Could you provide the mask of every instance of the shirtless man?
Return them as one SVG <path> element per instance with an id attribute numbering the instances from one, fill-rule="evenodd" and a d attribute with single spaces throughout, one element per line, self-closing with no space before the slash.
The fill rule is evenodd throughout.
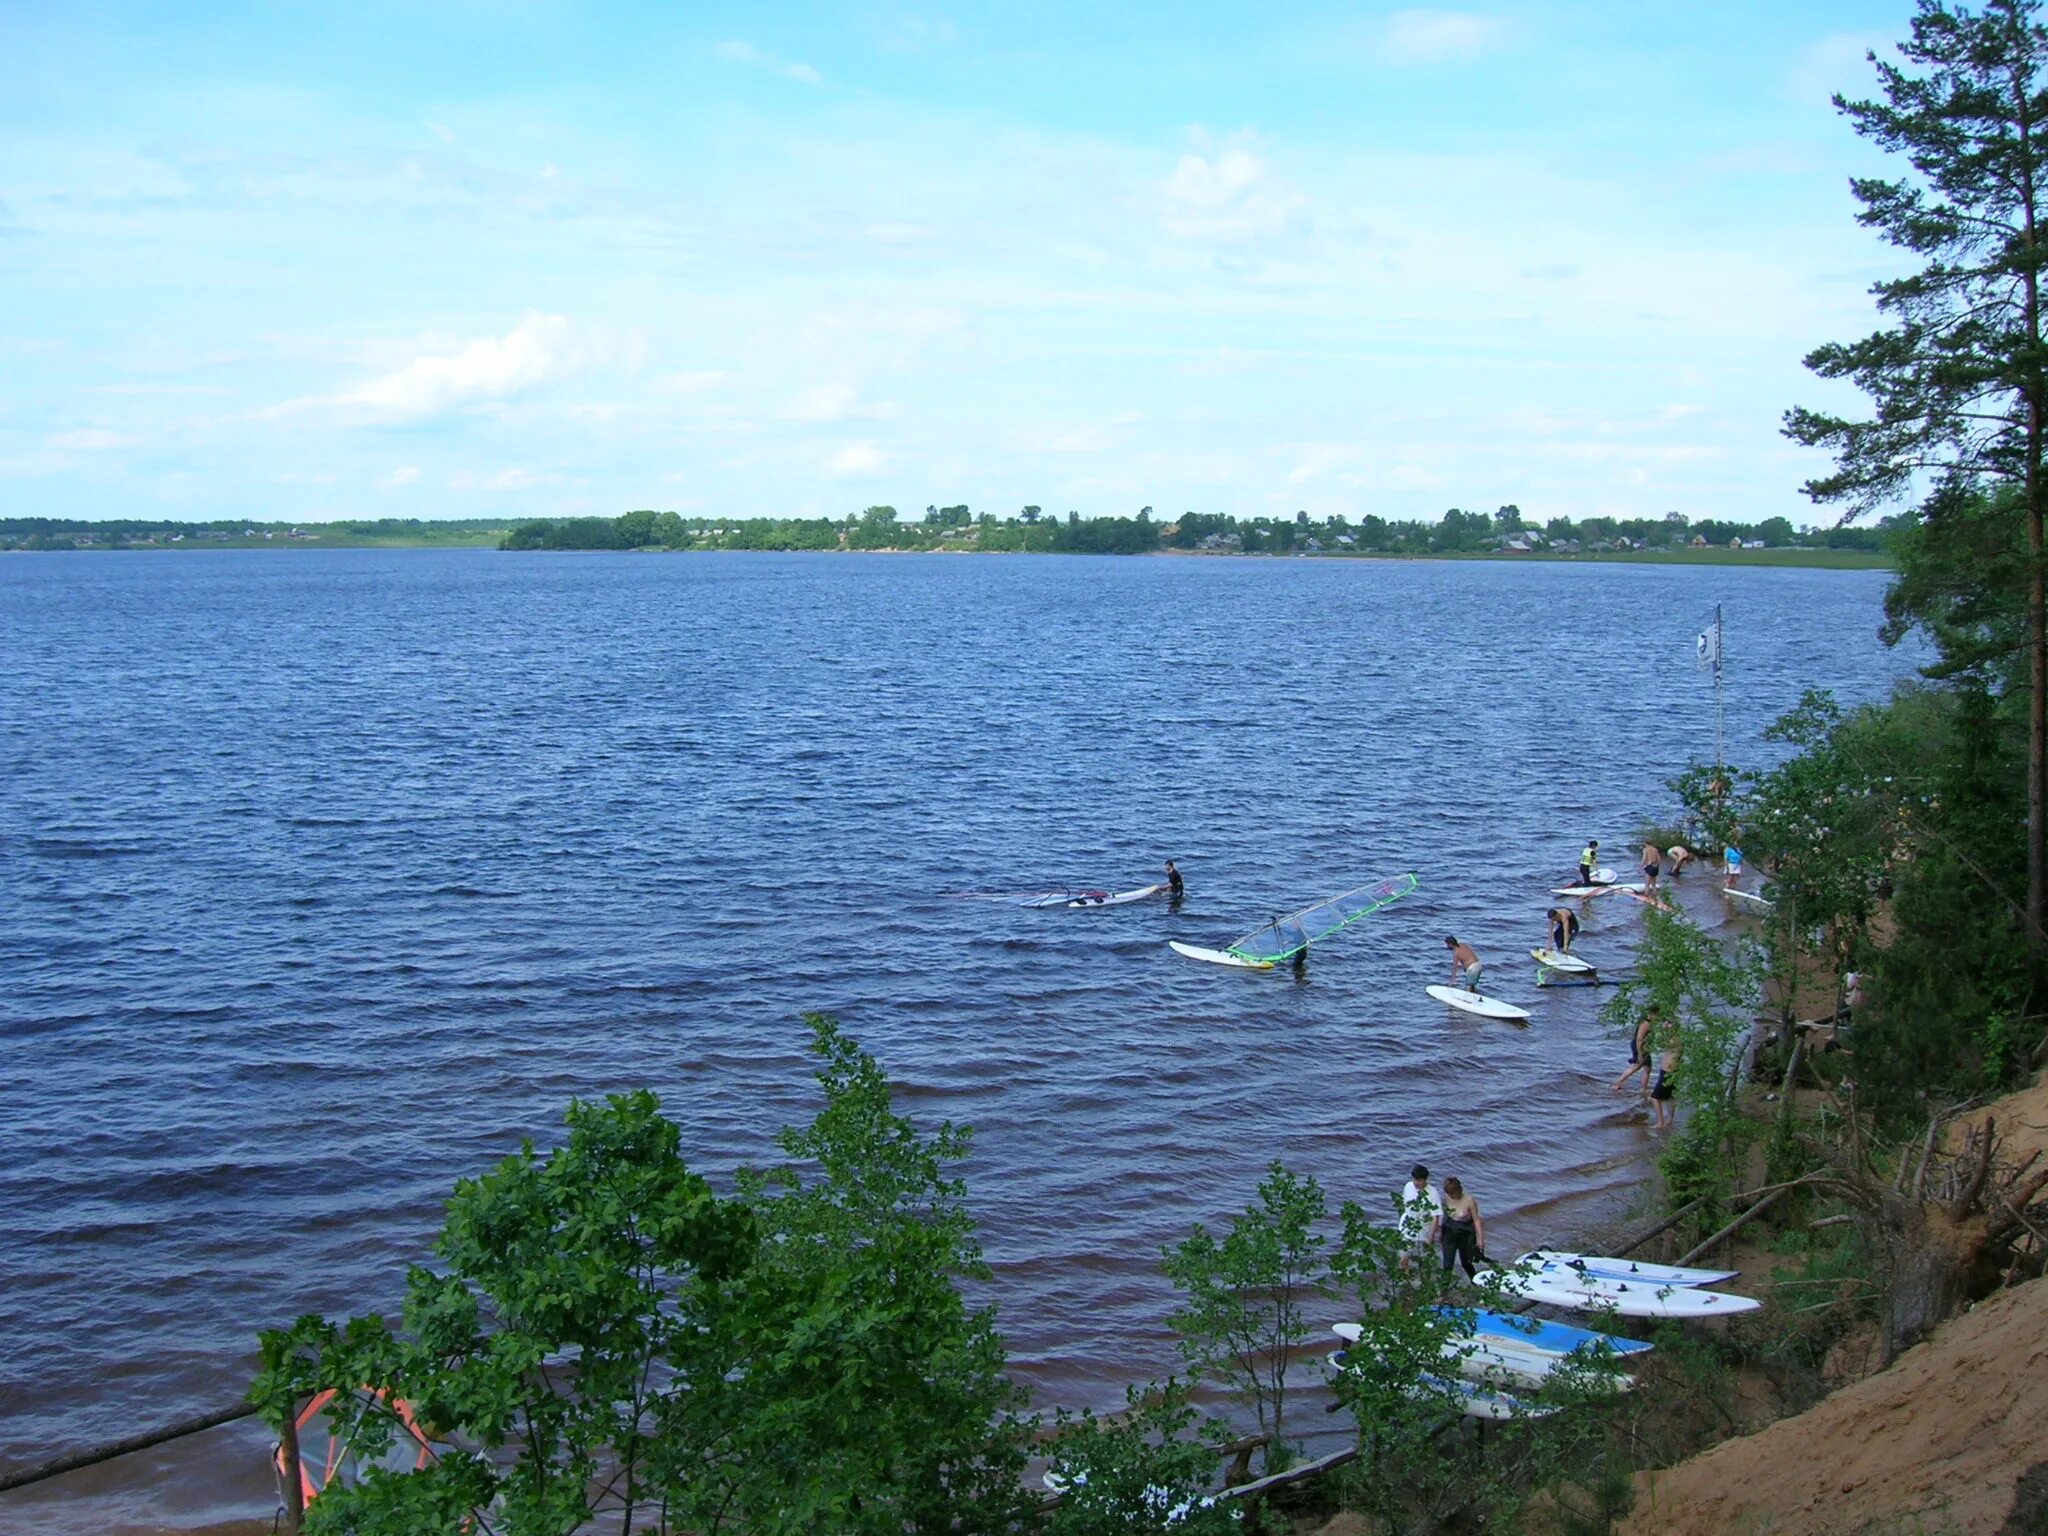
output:
<path id="1" fill-rule="evenodd" d="M 1447 936 L 1445 940 L 1446 947 L 1450 949 L 1453 962 L 1450 984 L 1454 987 L 1462 985 L 1468 990 L 1478 994 L 1482 963 L 1473 948 L 1452 936 Z"/>
<path id="2" fill-rule="evenodd" d="M 1667 850 L 1670 866 L 1670 873 L 1674 878 L 1680 874 L 1685 866 L 1696 857 L 1690 849 L 1682 845 L 1674 845 Z"/>
<path id="3" fill-rule="evenodd" d="M 1642 869 L 1645 885 L 1645 894 L 1654 900 L 1657 894 L 1659 876 L 1661 872 L 1662 850 L 1653 842 L 1646 842 L 1642 849 Z"/>
<path id="4" fill-rule="evenodd" d="M 1546 910 L 1552 947 L 1561 953 L 1567 954 L 1571 953 L 1571 945 L 1581 929 L 1581 924 L 1576 914 L 1563 907 L 1553 907 Z"/>

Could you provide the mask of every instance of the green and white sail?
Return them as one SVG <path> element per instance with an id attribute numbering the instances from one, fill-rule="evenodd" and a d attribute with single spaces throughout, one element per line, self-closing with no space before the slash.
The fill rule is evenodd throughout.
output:
<path id="1" fill-rule="evenodd" d="M 1229 945 L 1226 952 L 1250 963 L 1271 965 L 1288 959 L 1304 948 L 1389 905 L 1418 887 L 1419 879 L 1415 873 L 1406 873 L 1375 884 L 1356 888 L 1280 918 Z"/>

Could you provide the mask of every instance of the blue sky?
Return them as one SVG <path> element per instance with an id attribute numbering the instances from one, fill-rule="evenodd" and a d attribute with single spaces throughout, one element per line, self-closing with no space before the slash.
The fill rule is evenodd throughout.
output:
<path id="1" fill-rule="evenodd" d="M 741 515 L 840 515 L 877 501 L 1112 514 L 1155 509 L 1421 517 L 1514 501 L 1533 514 L 1830 518 L 1797 492 L 1822 463 L 1777 435 L 1790 404 L 1852 404 L 1801 369 L 1808 348 L 1873 328 L 1868 286 L 1901 264 L 1855 223 L 1846 177 L 1881 167 L 1827 103 L 1831 90 L 1870 93 L 1866 52 L 1904 34 L 1909 4 L 1517 4 L 1466 10 L 1291 6 L 559 5 L 15 4 L 0 25 L 0 515 L 209 517 L 540 516 L 653 507 Z"/>

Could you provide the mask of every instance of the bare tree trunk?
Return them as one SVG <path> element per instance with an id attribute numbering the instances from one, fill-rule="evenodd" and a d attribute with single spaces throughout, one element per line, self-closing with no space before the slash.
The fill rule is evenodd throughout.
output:
<path id="1" fill-rule="evenodd" d="M 2028 784 L 2028 926 L 2035 962 L 2032 968 L 2037 985 L 2042 979 L 2042 952 L 2048 936 L 2048 566 L 2044 566 L 2042 461 L 2044 452 L 2042 382 L 2039 361 L 2042 327 L 2038 273 L 2029 261 L 2023 271 L 2026 338 L 2029 345 L 2026 382 L 2021 386 L 2025 401 L 2024 487 L 2029 558 L 2028 614 L 2030 669 Z M 2033 79 L 2029 68 L 2014 81 L 2016 120 L 2020 141 L 2022 242 L 2030 256 L 2037 245 L 2037 189 L 2034 183 L 2031 110 Z M 2022 43 L 2018 58 L 2027 59 L 2031 51 Z M 2016 10 L 2009 19 L 2016 29 L 2021 25 Z"/>
<path id="2" fill-rule="evenodd" d="M 1982 1219 L 1955 1220 L 1939 1205 L 1893 1201 L 1891 1213 L 1896 1220 L 1892 1271 L 1886 1305 L 1885 1346 L 1887 1362 L 1926 1337 L 1940 1323 L 1959 1310 L 1971 1295 L 1971 1276 L 1989 1233 Z"/>

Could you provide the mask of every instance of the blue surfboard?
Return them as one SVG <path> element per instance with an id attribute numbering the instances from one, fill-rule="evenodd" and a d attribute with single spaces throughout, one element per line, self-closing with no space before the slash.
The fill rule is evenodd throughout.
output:
<path id="1" fill-rule="evenodd" d="M 1466 1312 L 1473 1318 L 1475 1335 L 1517 1344 L 1547 1353 L 1564 1355 L 1606 1347 L 1619 1357 L 1648 1353 L 1654 1347 L 1647 1342 L 1623 1338 L 1567 1324 L 1485 1309 L 1441 1308 L 1445 1313 Z"/>

